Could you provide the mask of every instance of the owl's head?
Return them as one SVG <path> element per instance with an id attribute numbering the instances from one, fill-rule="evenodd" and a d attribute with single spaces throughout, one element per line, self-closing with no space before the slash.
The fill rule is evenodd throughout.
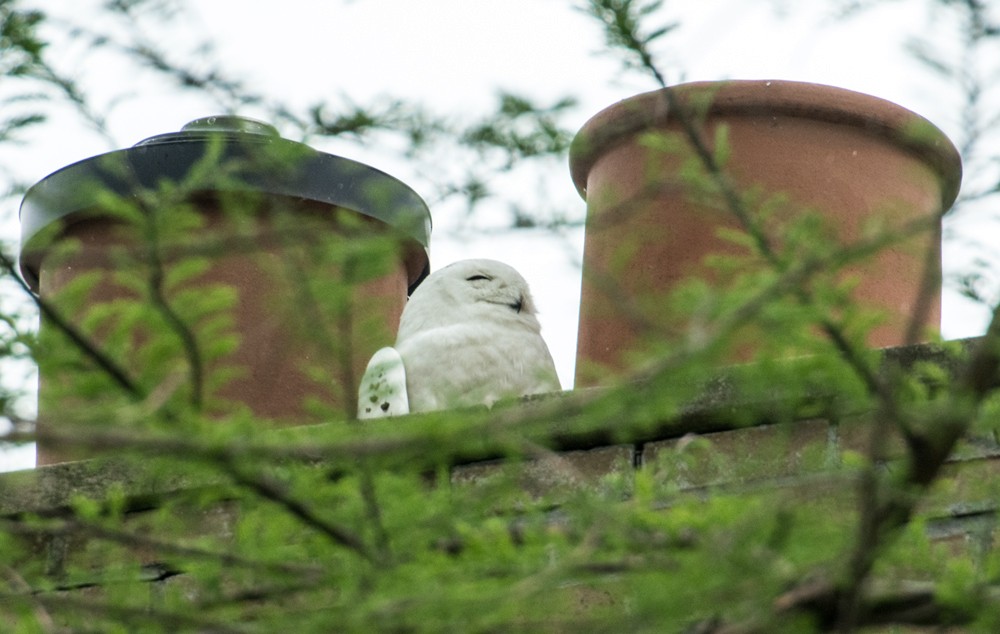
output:
<path id="1" fill-rule="evenodd" d="M 535 307 L 526 281 L 515 269 L 501 262 L 487 259 L 472 259 L 456 262 L 442 269 L 439 273 L 442 283 L 454 297 L 463 303 L 484 303 L 508 309 L 516 313 L 535 314 Z"/>
<path id="2" fill-rule="evenodd" d="M 433 273 L 412 294 L 403 315 L 403 322 L 422 322 L 420 327 L 434 324 L 438 325 L 484 318 L 521 321 L 537 325 L 536 309 L 526 281 L 515 269 L 501 262 L 487 259 L 471 259 L 455 262 Z"/>
<path id="3" fill-rule="evenodd" d="M 482 308 L 493 310 L 505 309 L 517 314 L 535 315 L 535 307 L 526 281 L 514 268 L 501 262 L 487 259 L 470 259 L 456 262 L 441 269 L 428 278 L 414 293 L 414 298 L 423 291 L 445 296 L 463 305 L 486 304 Z"/>

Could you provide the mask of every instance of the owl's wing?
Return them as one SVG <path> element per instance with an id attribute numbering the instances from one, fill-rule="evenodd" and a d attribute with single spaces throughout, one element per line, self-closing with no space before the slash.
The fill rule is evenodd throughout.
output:
<path id="1" fill-rule="evenodd" d="M 406 385 L 406 374 L 402 358 L 397 350 L 391 347 L 384 347 L 376 352 L 368 364 L 359 388 L 358 409 L 357 417 L 361 420 L 409 414 L 409 403 Z"/>

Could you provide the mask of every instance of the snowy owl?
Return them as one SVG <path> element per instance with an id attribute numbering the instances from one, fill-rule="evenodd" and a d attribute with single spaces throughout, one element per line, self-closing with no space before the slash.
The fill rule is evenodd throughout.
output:
<path id="1" fill-rule="evenodd" d="M 484 404 L 490 406 L 501 398 L 557 391 L 561 389 L 551 355 L 541 335 L 534 304 L 526 281 L 515 269 L 501 262 L 485 259 L 471 259 L 457 262 L 443 268 L 427 278 L 413 293 L 402 314 L 394 348 L 383 348 L 376 353 L 368 365 L 359 390 L 358 419 L 366 419 Z"/>

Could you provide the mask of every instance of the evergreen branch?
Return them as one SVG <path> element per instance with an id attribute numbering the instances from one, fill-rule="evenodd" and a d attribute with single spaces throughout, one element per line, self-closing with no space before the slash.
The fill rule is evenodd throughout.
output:
<path id="1" fill-rule="evenodd" d="M 931 583 L 910 583 L 901 588 L 867 593 L 862 597 L 855 626 L 859 628 L 886 627 L 959 627 L 974 624 L 979 614 L 976 608 L 948 604 L 942 601 Z M 823 578 L 805 583 L 779 596 L 773 603 L 774 616 L 780 617 L 796 613 L 807 613 L 813 616 L 816 632 L 844 631 L 838 623 L 839 587 Z M 766 618 L 736 623 L 727 623 L 718 618 L 697 623 L 687 631 L 699 634 L 766 634 L 775 630 L 775 623 Z M 1000 607 L 1000 588 L 993 587 L 984 593 L 984 607 Z"/>
<path id="2" fill-rule="evenodd" d="M 72 537 L 87 536 L 119 544 L 131 548 L 155 552 L 164 555 L 182 558 L 216 561 L 225 567 L 238 567 L 250 570 L 259 570 L 278 574 L 303 576 L 315 581 L 322 573 L 322 567 L 307 565 L 299 565 L 287 562 L 271 562 L 250 559 L 226 552 L 221 552 L 188 546 L 155 538 L 141 533 L 112 528 L 83 520 L 78 517 L 73 517 L 50 524 L 25 523 L 17 519 L 0 518 L 0 525 L 4 533 L 29 537 Z"/>
<path id="3" fill-rule="evenodd" d="M 863 589 L 878 555 L 885 548 L 886 538 L 908 522 L 916 502 L 914 497 L 900 495 L 901 489 L 891 485 L 889 491 L 885 491 L 874 463 L 891 428 L 896 427 L 908 433 L 909 425 L 905 424 L 895 394 L 848 339 L 842 329 L 828 317 L 821 317 L 817 324 L 839 351 L 844 359 L 881 405 L 870 439 L 871 463 L 861 481 L 860 490 L 861 518 L 858 524 L 858 539 L 849 561 L 847 580 L 839 587 L 838 627 L 853 628 L 860 614 Z M 647 71 L 656 80 L 667 106 L 665 117 L 677 121 L 685 138 L 708 176 L 717 187 L 728 210 L 753 241 L 757 250 L 778 273 L 782 272 L 787 266 L 762 227 L 754 221 L 737 188 L 715 157 L 697 124 L 696 115 L 668 84 L 655 63 L 648 39 L 641 36 L 638 21 L 631 15 L 636 3 L 629 0 L 592 0 L 591 6 L 601 10 L 594 13 L 605 23 L 609 44 L 623 48 L 636 57 L 638 67 Z M 968 423 L 953 421 L 947 428 L 959 433 L 928 443 L 913 443 L 924 438 L 909 433 L 911 465 L 920 465 L 912 474 L 910 485 L 920 485 L 921 492 L 929 486 Z M 907 338 L 913 338 L 920 315 L 929 305 L 929 267 L 925 267 L 920 304 L 907 329 Z M 804 305 L 812 304 L 813 299 L 804 284 L 792 288 L 792 294 Z"/>
<path id="4" fill-rule="evenodd" d="M 131 378 L 126 370 L 97 346 L 95 342 L 82 333 L 47 300 L 33 292 L 17 271 L 14 261 L 5 254 L 0 253 L 0 266 L 18 285 L 33 302 L 45 320 L 46 326 L 54 328 L 68 338 L 72 344 L 88 358 L 120 388 L 135 400 L 140 401 L 145 398 L 145 393 L 137 383 Z"/>
<path id="5" fill-rule="evenodd" d="M 143 211 L 143 217 L 146 221 L 147 253 L 147 264 L 149 268 L 148 284 L 149 298 L 153 306 L 165 320 L 168 326 L 180 340 L 188 364 L 189 382 L 192 391 L 190 401 L 196 411 L 201 409 L 204 399 L 204 381 L 205 369 L 200 346 L 194 332 L 173 308 L 166 297 L 164 289 L 165 270 L 161 255 L 157 214 L 152 206 L 147 206 Z"/>
<path id="6" fill-rule="evenodd" d="M 757 250 L 779 274 L 787 265 L 761 226 L 755 222 L 738 189 L 729 176 L 718 162 L 697 125 L 695 114 L 677 95 L 674 89 L 664 83 L 661 75 L 656 71 L 657 80 L 661 83 L 661 92 L 667 102 L 669 115 L 679 122 L 685 137 L 708 175 L 719 189 L 723 197 L 725 205 L 743 230 L 747 232 L 755 242 Z M 863 356 L 847 338 L 842 328 L 827 317 L 820 317 L 817 325 L 833 343 L 858 376 L 865 382 L 870 392 L 880 398 L 895 420 L 894 412 L 896 408 L 891 390 L 878 378 L 874 370 L 865 360 Z M 813 299 L 805 286 L 798 286 L 793 292 L 803 306 L 813 304 Z"/>
<path id="7" fill-rule="evenodd" d="M 753 220 L 753 215 L 747 207 L 738 188 L 717 160 L 697 124 L 697 116 L 689 106 L 679 98 L 656 64 L 650 43 L 670 30 L 674 25 L 659 29 L 650 35 L 641 35 L 639 18 L 655 11 L 662 4 L 657 1 L 645 6 L 636 0 L 591 0 L 589 4 L 591 13 L 605 24 L 609 44 L 625 50 L 637 57 L 636 65 L 650 74 L 658 84 L 668 107 L 663 117 L 678 121 L 686 140 L 708 176 L 717 187 L 729 212 L 753 240 L 758 251 L 779 273 L 788 266 L 761 226 Z M 894 410 L 892 394 L 847 338 L 840 327 L 828 318 L 821 318 L 818 325 L 831 340 L 872 393 L 882 399 L 890 410 Z M 812 304 L 812 299 L 804 286 L 794 292 L 803 304 Z"/>
<path id="8" fill-rule="evenodd" d="M 350 531 L 322 518 L 307 504 L 295 498 L 278 482 L 262 474 L 252 475 L 232 460 L 221 460 L 220 464 L 236 483 L 275 503 L 304 524 L 330 539 L 334 543 L 347 548 L 369 562 L 375 563 L 375 559 L 362 539 Z"/>
<path id="9" fill-rule="evenodd" d="M 967 433 L 983 402 L 996 391 L 1000 372 L 1000 304 L 995 309 L 986 335 L 978 341 L 970 358 L 960 370 L 944 402 L 936 406 L 920 424 L 903 428 L 909 450 L 905 472 L 888 493 L 876 486 L 873 468 L 869 469 L 864 490 L 865 503 L 859 537 L 851 557 L 850 576 L 846 583 L 826 584 L 818 589 L 803 585 L 788 594 L 787 606 L 823 616 L 836 603 L 835 614 L 826 615 L 840 631 L 847 631 L 864 624 L 871 610 L 866 605 L 864 587 L 878 556 L 903 527 L 910 522 L 923 496 L 937 480 L 948 458 L 961 438 Z M 808 599 L 791 599 L 800 595 Z"/>

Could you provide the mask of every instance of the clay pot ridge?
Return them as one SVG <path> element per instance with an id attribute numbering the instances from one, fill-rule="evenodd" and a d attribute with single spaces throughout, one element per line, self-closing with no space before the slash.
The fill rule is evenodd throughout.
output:
<path id="1" fill-rule="evenodd" d="M 625 142 L 635 134 L 661 127 L 671 119 L 665 90 L 670 90 L 681 103 L 690 108 L 689 113 L 712 118 L 758 116 L 802 118 L 860 129 L 873 136 L 882 137 L 905 149 L 933 167 L 941 180 L 942 209 L 949 209 L 957 197 L 961 182 L 962 171 L 954 166 L 962 164 L 959 152 L 946 136 L 924 117 L 892 102 L 876 97 L 822 84 L 777 80 L 731 80 L 718 82 L 708 81 L 686 83 L 629 97 L 603 110 L 587 121 L 572 141 L 569 154 L 571 177 L 580 195 L 586 199 L 588 176 L 597 160 L 618 145 Z M 703 112 L 698 105 L 706 106 Z"/>

